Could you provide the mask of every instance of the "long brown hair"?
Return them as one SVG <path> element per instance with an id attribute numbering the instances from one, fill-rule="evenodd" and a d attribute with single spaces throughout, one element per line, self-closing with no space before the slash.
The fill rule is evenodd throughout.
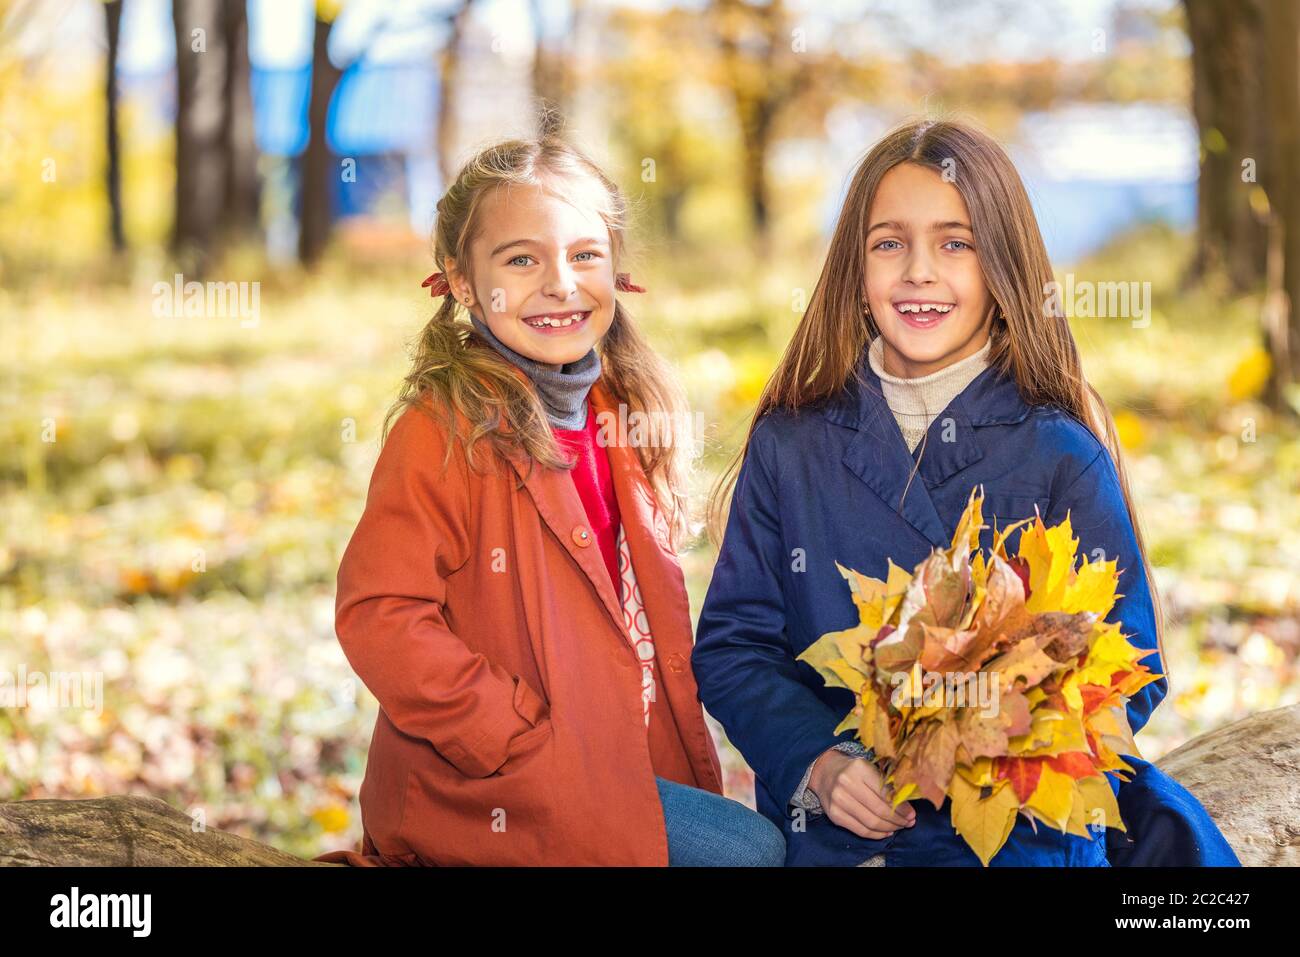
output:
<path id="1" fill-rule="evenodd" d="M 1024 401 L 1031 405 L 1055 404 L 1083 424 L 1102 442 L 1114 462 L 1153 601 L 1159 654 L 1168 674 L 1163 648 L 1164 616 L 1132 496 L 1114 420 L 1101 396 L 1085 379 L 1077 347 L 1059 297 L 1046 297 L 1054 273 L 1029 199 L 1016 168 L 995 140 L 971 124 L 954 120 L 911 120 L 890 132 L 869 151 L 854 174 L 809 305 L 779 363 L 761 395 L 742 447 L 712 489 L 707 507 L 709 538 L 720 545 L 729 500 L 755 427 L 766 412 L 778 408 L 795 410 L 830 398 L 847 385 L 865 348 L 880 332 L 872 316 L 863 313 L 869 210 L 882 177 L 892 168 L 906 161 L 936 170 L 959 189 L 969 211 L 983 276 L 998 307 L 991 324 L 989 364 L 1013 378 Z"/>
<path id="2" fill-rule="evenodd" d="M 431 394 L 445 413 L 448 434 L 463 443 L 470 466 L 478 470 L 474 453 L 480 441 L 486 439 L 492 452 L 491 465 L 522 453 L 532 465 L 566 470 L 574 464 L 562 452 L 553 435 L 538 393 L 523 373 L 479 338 L 455 296 L 445 296 L 415 343 L 411 370 L 383 425 L 384 439 L 395 416 L 409 406 L 434 414 L 425 399 Z M 587 155 L 552 131 L 533 139 L 512 139 L 486 147 L 467 161 L 438 203 L 432 253 L 440 271 L 451 258 L 471 281 L 469 252 L 483 200 L 494 188 L 516 184 L 536 185 L 574 202 L 593 203 L 609 229 L 614 269 L 626 252 L 627 202 L 619 189 Z M 638 457 L 669 527 L 672 543 L 677 546 L 689 532 L 686 490 L 692 455 L 692 444 L 680 440 L 679 425 L 687 421 L 686 397 L 669 365 L 648 345 L 625 306 L 616 300 L 612 324 L 598 345 L 604 382 L 614 400 L 627 406 L 629 419 L 636 413 L 653 415 L 657 428 L 655 441 L 637 444 Z M 458 427 L 458 413 L 468 427 Z"/>

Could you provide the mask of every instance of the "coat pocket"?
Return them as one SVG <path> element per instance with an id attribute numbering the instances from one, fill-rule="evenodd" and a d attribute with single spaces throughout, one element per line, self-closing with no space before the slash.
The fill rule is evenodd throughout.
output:
<path id="1" fill-rule="evenodd" d="M 550 736 L 553 731 L 553 727 L 549 717 L 545 717 L 536 726 L 513 737 L 508 744 L 508 756 L 505 763 L 494 774 L 499 775 L 510 770 L 516 761 L 527 756 L 534 750 L 537 743 Z"/>

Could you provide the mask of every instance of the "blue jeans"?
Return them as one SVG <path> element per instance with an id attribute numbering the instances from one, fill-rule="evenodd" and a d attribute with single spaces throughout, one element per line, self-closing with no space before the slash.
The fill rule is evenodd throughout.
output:
<path id="1" fill-rule="evenodd" d="M 771 821 L 740 803 L 717 794 L 656 777 L 666 828 L 670 866 L 784 866 L 786 850 L 784 835 Z"/>

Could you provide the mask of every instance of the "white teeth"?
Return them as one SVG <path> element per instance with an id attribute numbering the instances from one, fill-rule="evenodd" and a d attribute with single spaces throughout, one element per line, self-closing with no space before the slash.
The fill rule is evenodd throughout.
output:
<path id="1" fill-rule="evenodd" d="M 932 311 L 942 314 L 947 314 L 953 306 L 928 303 L 923 304 L 911 303 L 900 303 L 895 307 L 901 312 L 916 314 L 924 312 L 927 313 Z"/>
<path id="2" fill-rule="evenodd" d="M 565 327 L 582 320 L 583 316 L 582 314 L 575 316 L 571 316 L 561 319 L 549 317 L 542 317 L 524 320 L 526 323 L 536 328 L 547 327 Z"/>

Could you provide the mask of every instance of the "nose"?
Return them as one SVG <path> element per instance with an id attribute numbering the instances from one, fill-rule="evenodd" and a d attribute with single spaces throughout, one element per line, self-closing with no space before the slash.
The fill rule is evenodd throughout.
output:
<path id="1" fill-rule="evenodd" d="M 573 271 L 566 262 L 554 262 L 548 268 L 544 277 L 542 289 L 542 294 L 562 302 L 568 299 L 576 292 L 577 286 Z"/>
<path id="2" fill-rule="evenodd" d="M 914 244 L 908 253 L 903 276 L 903 281 L 914 284 L 923 284 L 935 281 L 933 265 L 929 252 L 924 248 L 924 244 Z"/>

